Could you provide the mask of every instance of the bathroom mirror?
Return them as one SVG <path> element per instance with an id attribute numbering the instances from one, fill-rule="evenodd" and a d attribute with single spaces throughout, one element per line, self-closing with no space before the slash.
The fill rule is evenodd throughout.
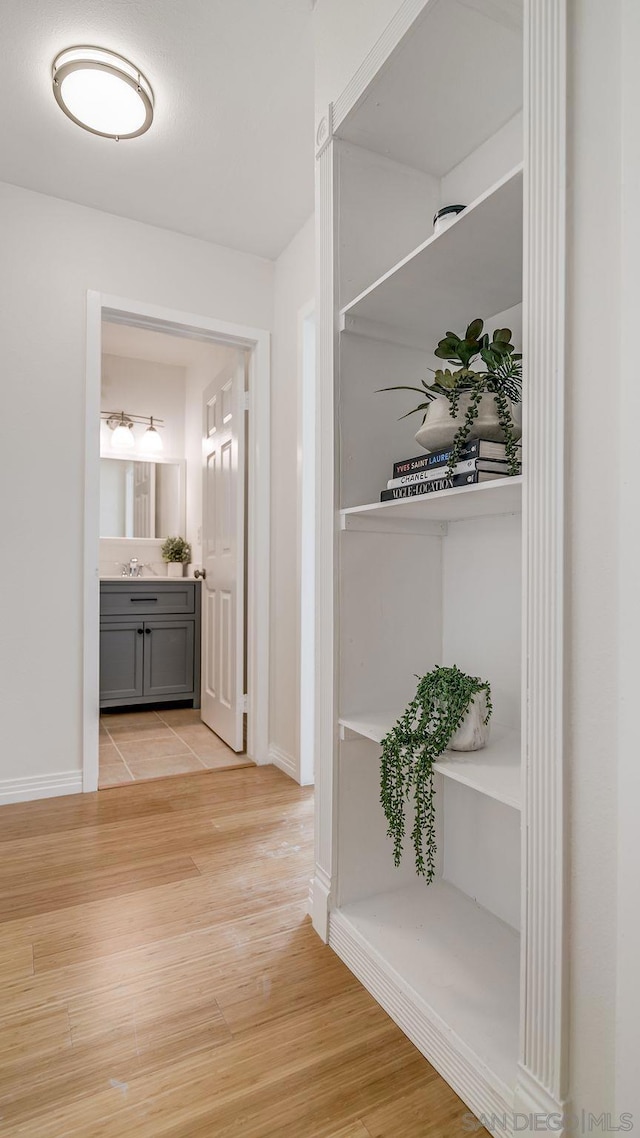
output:
<path id="1" fill-rule="evenodd" d="M 127 458 L 100 458 L 100 536 L 108 538 L 162 539 L 185 532 L 185 491 L 184 462 L 158 461 L 140 461 Z"/>

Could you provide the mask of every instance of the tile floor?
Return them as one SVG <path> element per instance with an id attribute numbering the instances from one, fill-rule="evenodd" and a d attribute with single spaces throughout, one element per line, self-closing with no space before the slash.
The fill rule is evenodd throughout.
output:
<path id="1" fill-rule="evenodd" d="M 201 722 L 200 711 L 190 708 L 172 708 L 168 710 L 103 713 L 100 719 L 99 788 L 104 788 L 130 782 L 182 774 L 195 771 L 224 769 L 252 765 L 246 756 L 236 754 L 223 741 Z"/>

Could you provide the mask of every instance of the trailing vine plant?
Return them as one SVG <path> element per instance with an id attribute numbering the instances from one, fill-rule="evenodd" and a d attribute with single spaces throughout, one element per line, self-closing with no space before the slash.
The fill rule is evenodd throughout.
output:
<path id="1" fill-rule="evenodd" d="M 382 740 L 381 784 L 380 800 L 388 826 L 387 834 L 393 841 L 393 856 L 396 867 L 401 863 L 406 825 L 407 804 L 412 798 L 414 805 L 414 823 L 411 833 L 417 873 L 431 883 L 435 874 L 436 847 L 433 764 L 445 750 L 453 736 L 460 726 L 475 695 L 484 692 L 486 696 L 487 715 L 483 722 L 488 723 L 492 712 L 490 683 L 467 675 L 456 667 L 437 667 L 419 679 L 415 696 L 390 732 Z"/>
<path id="2" fill-rule="evenodd" d="M 519 474 L 518 456 L 509 403 L 520 403 L 522 396 L 522 354 L 516 352 L 511 340 L 512 333 L 509 328 L 497 328 L 489 339 L 481 319 L 475 319 L 468 326 L 463 339 L 450 330 L 439 342 L 434 354 L 440 359 L 459 365 L 454 371 L 448 368 L 435 370 L 433 383 L 421 380 L 421 387 L 402 385 L 379 389 L 383 391 L 410 390 L 419 393 L 424 400 L 400 418 L 405 418 L 419 411 L 427 411 L 432 400 L 439 396 L 448 398 L 450 418 L 457 419 L 460 399 L 462 393 L 470 393 L 469 405 L 453 440 L 447 470 L 448 476 L 452 476 L 478 416 L 481 398 L 486 393 L 493 394 L 496 406 L 498 421 L 504 437 L 509 475 Z M 479 357 L 485 365 L 485 371 L 470 366 Z"/>

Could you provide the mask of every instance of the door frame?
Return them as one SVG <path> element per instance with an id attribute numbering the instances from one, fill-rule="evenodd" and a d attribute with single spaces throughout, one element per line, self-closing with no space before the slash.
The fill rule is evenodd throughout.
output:
<path id="1" fill-rule="evenodd" d="M 83 649 L 83 793 L 98 790 L 99 725 L 99 441 L 101 389 L 101 329 L 103 319 L 189 338 L 194 338 L 249 351 L 248 388 L 251 423 L 247 452 L 248 459 L 247 514 L 248 531 L 247 598 L 247 754 L 258 766 L 268 763 L 270 542 L 270 337 L 268 331 L 91 290 L 87 294 L 86 382 L 85 405 Z"/>
<path id="2" fill-rule="evenodd" d="M 298 780 L 301 785 L 313 785 L 315 777 L 314 765 L 315 697 L 315 630 L 316 614 L 313 599 L 315 595 L 316 535 L 317 494 L 319 484 L 317 466 L 320 443 L 317 433 L 317 412 L 318 394 L 316 380 L 316 301 L 313 297 L 297 310 L 298 386 L 298 428 L 297 511 L 298 531 L 297 554 L 298 615 L 296 644 L 297 648 L 297 673 L 299 680 L 296 733 L 298 744 Z M 313 327 L 313 346 L 310 354 L 308 330 L 310 323 Z M 307 439 L 310 443 L 311 454 L 308 453 Z"/>

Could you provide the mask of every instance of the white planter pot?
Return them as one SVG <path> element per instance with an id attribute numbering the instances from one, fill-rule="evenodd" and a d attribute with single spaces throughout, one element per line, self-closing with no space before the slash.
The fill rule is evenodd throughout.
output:
<path id="1" fill-rule="evenodd" d="M 450 414 L 450 404 L 447 396 L 438 396 L 429 404 L 423 424 L 415 435 L 416 442 L 428 452 L 444 450 L 450 447 L 459 428 L 463 424 L 471 398 L 471 393 L 462 393 L 459 400 L 457 415 L 453 419 Z M 470 437 L 487 439 L 493 441 L 504 442 L 504 436 L 498 420 L 498 412 L 494 396 L 490 393 L 484 393 L 481 398 L 477 417 L 471 428 Z M 514 435 L 515 440 L 520 438 L 522 433 L 520 423 L 520 405 L 510 404 Z"/>
<path id="2" fill-rule="evenodd" d="M 171 578 L 182 578 L 184 574 L 184 567 L 182 562 L 167 562 L 167 575 Z"/>
<path id="3" fill-rule="evenodd" d="M 490 724 L 484 722 L 487 712 L 486 693 L 483 691 L 474 695 L 466 715 L 457 731 L 452 737 L 448 745 L 448 750 L 463 751 L 473 751 L 481 749 L 487 745 L 490 732 Z"/>

